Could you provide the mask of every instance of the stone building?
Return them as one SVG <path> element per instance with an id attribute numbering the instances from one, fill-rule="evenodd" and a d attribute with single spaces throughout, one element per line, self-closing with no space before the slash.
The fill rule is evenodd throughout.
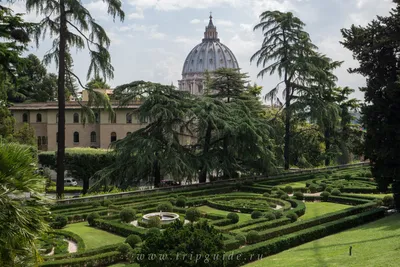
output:
<path id="1" fill-rule="evenodd" d="M 231 50 L 225 45 L 221 43 L 218 37 L 217 28 L 214 26 L 211 14 L 208 26 L 206 26 L 202 42 L 194 47 L 187 56 L 183 66 L 182 79 L 178 81 L 179 90 L 187 91 L 191 93 L 191 94 L 200 95 L 204 93 L 204 85 L 205 79 L 204 74 L 206 71 L 211 72 L 221 68 L 227 68 L 240 69 L 236 58 Z"/>

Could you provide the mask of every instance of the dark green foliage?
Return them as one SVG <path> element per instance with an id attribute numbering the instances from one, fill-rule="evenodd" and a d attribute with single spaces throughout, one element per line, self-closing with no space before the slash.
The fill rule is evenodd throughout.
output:
<path id="1" fill-rule="evenodd" d="M 160 229 L 157 227 L 152 227 L 154 228 L 150 228 L 147 232 L 145 236 L 145 240 L 146 239 L 150 238 L 151 235 L 160 235 L 161 233 Z"/>
<path id="2" fill-rule="evenodd" d="M 256 243 L 260 240 L 260 236 L 259 236 L 258 232 L 253 230 L 254 231 L 249 231 L 246 236 L 246 240 L 248 244 L 251 244 Z"/>
<path id="3" fill-rule="evenodd" d="M 389 207 L 389 208 L 393 207 L 394 203 L 394 198 L 391 196 L 385 196 L 382 200 L 384 206 Z"/>
<path id="4" fill-rule="evenodd" d="M 283 217 L 283 212 L 280 210 L 274 210 L 273 213 L 275 215 L 276 219 L 279 219 Z"/>
<path id="5" fill-rule="evenodd" d="M 159 266 L 168 267 L 173 267 L 177 266 L 184 267 L 205 266 L 218 267 L 223 266 L 222 257 L 205 262 L 205 255 L 222 255 L 224 245 L 222 235 L 212 227 L 208 225 L 206 221 L 201 221 L 195 224 L 189 224 L 184 226 L 182 222 L 176 221 L 159 235 L 152 235 L 147 238 L 141 248 L 140 254 L 148 255 L 156 253 L 161 255 L 165 254 L 169 256 L 169 259 L 160 259 L 157 256 L 154 260 L 144 259 L 138 262 L 141 267 Z M 201 260 L 188 257 L 176 257 L 176 255 L 188 254 L 188 251 L 200 257 L 201 255 Z"/>
<path id="6" fill-rule="evenodd" d="M 186 198 L 182 197 L 180 197 L 176 200 L 175 205 L 178 207 L 182 207 L 183 209 L 186 205 Z"/>
<path id="7" fill-rule="evenodd" d="M 120 211 L 120 219 L 122 222 L 129 223 L 135 220 L 136 216 L 136 214 L 135 210 L 128 208 L 124 208 L 124 209 Z"/>
<path id="8" fill-rule="evenodd" d="M 107 200 L 102 201 L 102 206 L 106 207 L 110 207 L 112 204 L 112 202 L 110 200 L 106 199 Z"/>
<path id="9" fill-rule="evenodd" d="M 289 213 L 285 216 L 288 218 L 293 222 L 297 221 L 298 217 L 299 216 L 295 213 L 291 212 L 292 213 Z"/>
<path id="10" fill-rule="evenodd" d="M 270 197 L 270 193 L 263 193 L 263 196 L 266 197 Z"/>
<path id="11" fill-rule="evenodd" d="M 360 74 L 366 78 L 367 84 L 361 90 L 364 94 L 365 105 L 362 106 L 362 123 L 366 131 L 364 147 L 364 156 L 370 160 L 373 175 L 378 183 L 378 189 L 382 192 L 387 192 L 391 184 L 397 209 L 400 209 L 400 166 L 398 162 L 400 155 L 400 141 L 399 137 L 400 121 L 399 115 L 400 91 L 399 75 L 400 67 L 397 51 L 400 45 L 400 41 L 397 37 L 400 33 L 399 25 L 400 17 L 400 2 L 396 0 L 394 4 L 395 6 L 388 16 L 379 16 L 365 26 L 353 26 L 348 29 L 341 29 L 344 40 L 342 44 L 353 53 L 353 57 L 359 62 L 359 67 L 350 70 L 350 72 Z M 373 43 L 373 49 L 370 48 Z"/>
<path id="12" fill-rule="evenodd" d="M 287 194 L 292 194 L 293 192 L 293 188 L 290 186 L 286 186 L 284 190 Z"/>
<path id="13" fill-rule="evenodd" d="M 246 243 L 246 236 L 242 234 L 239 234 L 235 236 L 235 240 L 236 240 L 238 241 L 240 245 L 245 245 Z"/>
<path id="14" fill-rule="evenodd" d="M 147 223 L 147 227 L 152 228 L 157 228 L 161 227 L 161 220 L 159 216 L 153 216 L 151 217 L 150 217 Z"/>
<path id="15" fill-rule="evenodd" d="M 330 193 L 326 191 L 323 191 L 320 195 L 321 199 L 324 201 L 328 201 L 328 199 L 330 195 Z"/>
<path id="16" fill-rule="evenodd" d="M 237 213 L 229 213 L 227 216 L 227 218 L 231 220 L 232 223 L 236 223 L 239 222 L 239 217 Z"/>
<path id="17" fill-rule="evenodd" d="M 169 202 L 164 202 L 166 203 L 162 203 L 157 206 L 156 210 L 159 211 L 171 212 L 173 211 L 173 207 L 171 203 Z"/>
<path id="18" fill-rule="evenodd" d="M 86 220 L 87 220 L 89 225 L 92 226 L 96 226 L 96 222 L 95 220 L 99 218 L 100 218 L 100 217 L 99 213 L 95 212 L 92 212 L 94 213 L 90 213 L 87 217 Z"/>
<path id="19" fill-rule="evenodd" d="M 200 211 L 198 209 L 194 208 L 191 208 L 187 209 L 185 218 L 191 222 L 194 222 L 200 219 L 201 215 Z"/>
<path id="20" fill-rule="evenodd" d="M 303 200 L 304 198 L 304 194 L 301 192 L 299 191 L 295 191 L 293 195 L 295 199 L 299 200 Z"/>
<path id="21" fill-rule="evenodd" d="M 54 219 L 54 221 L 50 223 L 50 226 L 55 229 L 61 229 L 67 225 L 68 221 L 66 217 L 61 215 L 57 215 Z"/>
<path id="22" fill-rule="evenodd" d="M 261 211 L 256 211 L 258 210 L 254 211 L 251 213 L 251 218 L 253 219 L 257 219 L 261 217 L 263 216 L 261 215 L 263 215 Z"/>
<path id="23" fill-rule="evenodd" d="M 279 197 L 279 198 L 283 200 L 285 200 L 289 199 L 289 196 L 286 194 L 282 195 Z"/>
<path id="24" fill-rule="evenodd" d="M 309 187 L 309 189 L 311 193 L 315 193 L 318 192 L 318 186 L 314 184 L 311 184 Z"/>
<path id="25" fill-rule="evenodd" d="M 328 185 L 325 189 L 325 191 L 329 192 L 330 194 L 332 192 L 333 188 L 329 186 Z"/>
<path id="26" fill-rule="evenodd" d="M 132 249 L 130 245 L 131 244 L 126 244 L 124 243 L 119 245 L 117 250 L 124 256 L 128 256 L 127 255 L 131 250 Z"/>
<path id="27" fill-rule="evenodd" d="M 264 214 L 264 217 L 269 220 L 269 221 L 274 220 L 276 219 L 276 215 L 272 212 L 268 212 Z"/>
<path id="28" fill-rule="evenodd" d="M 97 208 L 101 206 L 101 203 L 98 201 L 94 201 L 93 203 L 92 201 L 92 206 L 93 208 Z"/>
<path id="29" fill-rule="evenodd" d="M 125 243 L 126 243 L 130 245 L 132 249 L 136 247 L 136 245 L 142 242 L 142 240 L 140 236 L 136 235 L 130 235 L 126 238 Z"/>
<path id="30" fill-rule="evenodd" d="M 341 191 L 338 189 L 333 189 L 331 193 L 333 196 L 340 196 L 341 195 Z"/>

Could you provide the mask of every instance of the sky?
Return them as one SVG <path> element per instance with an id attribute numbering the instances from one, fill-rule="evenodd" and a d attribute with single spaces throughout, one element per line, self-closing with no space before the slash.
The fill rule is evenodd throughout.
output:
<path id="1" fill-rule="evenodd" d="M 349 28 L 352 24 L 365 25 L 378 15 L 387 15 L 394 5 L 392 0 L 123 0 L 122 5 L 126 16 L 123 22 L 113 20 L 107 13 L 107 5 L 101 0 L 82 0 L 85 6 L 100 25 L 104 27 L 111 40 L 110 52 L 114 69 L 114 80 L 107 81 L 112 87 L 138 80 L 142 80 L 177 85 L 180 78 L 185 58 L 194 46 L 201 42 L 210 12 L 222 43 L 228 46 L 235 54 L 242 72 L 248 73 L 250 81 L 262 86 L 264 94 L 276 86 L 280 79 L 275 75 L 257 79 L 257 75 L 260 70 L 255 63 L 250 63 L 250 57 L 261 47 L 262 35 L 260 31 L 253 32 L 253 28 L 259 21 L 259 16 L 263 11 L 274 10 L 285 12 L 292 12 L 306 24 L 305 29 L 310 35 L 312 40 L 319 48 L 320 52 L 337 61 L 344 61 L 342 67 L 336 70 L 339 86 L 348 86 L 357 90 L 353 96 L 363 100 L 363 94 L 357 89 L 365 85 L 365 78 L 359 75 L 348 73 L 347 69 L 358 65 L 351 53 L 339 43 L 342 39 L 340 29 Z M 88 52 L 71 49 L 74 60 L 74 70 L 84 83 L 89 64 Z M 29 53 L 33 53 L 41 59 L 51 46 L 51 39 L 48 35 L 37 48 L 34 43 L 29 45 Z M 10 6 L 17 12 L 26 13 L 23 1 L 18 1 Z M 33 12 L 24 15 L 25 21 L 39 21 L 41 16 Z M 49 72 L 56 72 L 55 64 L 48 66 Z"/>

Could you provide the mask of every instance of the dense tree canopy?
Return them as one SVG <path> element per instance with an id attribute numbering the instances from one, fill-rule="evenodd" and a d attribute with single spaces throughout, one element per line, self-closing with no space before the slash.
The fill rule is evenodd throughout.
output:
<path id="1" fill-rule="evenodd" d="M 400 61 L 400 41 L 398 37 L 400 34 L 400 1 L 395 0 L 396 6 L 392 11 L 390 15 L 386 17 L 378 17 L 366 26 L 352 26 L 351 28 L 342 30 L 342 34 L 344 38 L 342 44 L 352 52 L 355 59 L 359 61 L 360 67 L 349 70 L 352 73 L 359 73 L 367 78 L 367 86 L 361 89 L 365 94 L 365 105 L 362 106 L 362 122 L 367 131 L 365 139 L 365 156 L 370 159 L 372 167 L 372 171 L 379 185 L 380 191 L 387 191 L 389 186 L 392 185 L 397 208 L 400 208 L 400 166 L 398 160 L 400 156 L 400 142 L 399 138 L 400 132 L 400 85 L 399 81 Z"/>

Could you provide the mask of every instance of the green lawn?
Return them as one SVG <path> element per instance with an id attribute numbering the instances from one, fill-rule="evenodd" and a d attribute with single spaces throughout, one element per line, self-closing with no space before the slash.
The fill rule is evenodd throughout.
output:
<path id="1" fill-rule="evenodd" d="M 286 186 L 290 186 L 294 188 L 302 188 L 306 187 L 305 181 L 301 182 L 296 182 L 290 183 L 279 185 L 279 189 L 280 188 L 284 189 Z"/>
<path id="2" fill-rule="evenodd" d="M 86 246 L 86 249 L 90 249 L 113 244 L 117 243 L 121 243 L 125 241 L 125 238 L 91 227 L 87 226 L 87 222 L 83 222 L 79 223 L 68 224 L 65 229 L 66 230 L 72 232 L 79 235 L 83 240 Z"/>
<path id="3" fill-rule="evenodd" d="M 350 206 L 341 204 L 326 202 L 305 202 L 306 208 L 306 210 L 305 215 L 301 216 L 300 219 L 303 220 L 309 219 L 329 213 L 334 212 L 348 208 L 352 207 Z"/>
<path id="4" fill-rule="evenodd" d="M 349 230 L 308 243 L 247 265 L 249 267 L 286 267 L 290 266 L 303 267 L 337 267 L 341 266 L 362 267 L 379 267 L 383 266 L 388 267 L 392 267 L 399 266 L 400 252 L 400 214 L 396 214 L 374 222 Z M 349 256 L 349 247 L 352 246 L 352 256 Z"/>
<path id="5" fill-rule="evenodd" d="M 393 196 L 393 194 L 355 194 L 351 193 L 351 195 L 363 196 L 367 197 L 371 197 L 383 199 L 386 196 Z"/>
<path id="6" fill-rule="evenodd" d="M 225 216 L 231 212 L 215 209 L 214 208 L 207 206 L 201 206 L 196 208 L 201 211 L 201 212 L 217 214 Z M 251 216 L 250 214 L 242 213 L 237 213 L 239 216 L 239 221 L 241 222 L 249 220 L 251 220 Z"/>

